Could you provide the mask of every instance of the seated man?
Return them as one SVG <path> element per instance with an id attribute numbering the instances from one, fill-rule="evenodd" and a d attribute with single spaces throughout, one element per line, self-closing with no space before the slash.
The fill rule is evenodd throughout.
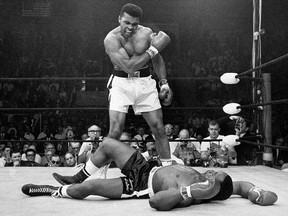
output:
<path id="1" fill-rule="evenodd" d="M 219 134 L 221 129 L 218 122 L 214 120 L 213 120 L 209 122 L 208 127 L 209 136 L 205 138 L 204 139 L 204 142 L 201 143 L 201 158 L 203 162 L 203 166 L 206 167 L 227 167 L 228 165 L 228 156 L 232 154 L 233 150 L 227 146 L 221 141 L 224 137 L 224 136 Z M 215 141 L 206 141 L 205 140 L 214 140 Z"/>
<path id="2" fill-rule="evenodd" d="M 190 135 L 188 130 L 186 129 L 182 129 L 179 133 L 179 138 L 176 138 L 180 141 L 178 142 L 176 142 L 176 147 L 173 153 L 174 156 L 180 159 L 184 162 L 184 164 L 188 166 L 192 166 L 201 165 L 200 144 L 201 143 L 197 142 L 187 141 L 190 139 Z"/>
<path id="3" fill-rule="evenodd" d="M 275 193 L 257 188 L 252 184 L 248 182 L 239 181 L 233 183 L 231 177 L 223 172 L 208 171 L 202 174 L 190 167 L 182 165 L 173 165 L 160 167 L 153 161 L 146 161 L 142 155 L 134 149 L 114 139 L 106 138 L 99 147 L 95 153 L 97 156 L 96 166 L 99 168 L 111 160 L 115 162 L 125 176 L 111 179 L 94 179 L 85 181 L 81 183 L 61 186 L 62 187 L 56 187 L 48 185 L 39 185 L 27 184 L 22 187 L 22 192 L 27 195 L 34 196 L 52 195 L 54 197 L 62 197 L 78 199 L 83 199 L 90 195 L 96 195 L 114 199 L 138 197 L 144 198 L 150 195 L 149 203 L 151 207 L 160 210 L 169 210 L 178 207 L 184 207 L 203 202 L 214 200 L 224 200 L 228 198 L 233 194 L 237 194 L 249 199 L 252 202 L 261 205 L 271 205 L 279 199 Z"/>

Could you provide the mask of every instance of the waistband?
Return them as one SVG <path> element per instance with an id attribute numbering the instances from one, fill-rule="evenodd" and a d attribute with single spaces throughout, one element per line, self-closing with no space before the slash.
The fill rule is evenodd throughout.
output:
<path id="1" fill-rule="evenodd" d="M 113 75 L 119 77 L 123 78 L 136 77 L 146 77 L 150 76 L 150 70 L 148 66 L 147 66 L 143 68 L 142 68 L 137 71 L 135 71 L 133 75 L 129 75 L 125 72 L 124 71 L 120 71 L 113 69 Z"/>
<path id="2" fill-rule="evenodd" d="M 149 197 L 151 197 L 155 194 L 154 193 L 152 182 L 153 177 L 157 170 L 161 168 L 161 167 L 156 166 L 154 167 L 153 167 L 149 174 L 148 183 L 148 189 Z"/>

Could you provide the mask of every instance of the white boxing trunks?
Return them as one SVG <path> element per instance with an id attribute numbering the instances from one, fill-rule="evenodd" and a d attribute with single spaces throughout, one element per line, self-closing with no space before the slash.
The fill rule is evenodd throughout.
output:
<path id="1" fill-rule="evenodd" d="M 108 82 L 110 92 L 109 93 L 109 110 L 112 110 L 127 113 L 130 105 L 132 106 L 134 111 L 135 115 L 139 115 L 143 112 L 148 112 L 156 110 L 162 108 L 158 96 L 158 92 L 156 86 L 156 82 L 151 76 L 143 77 L 134 77 L 128 78 L 120 77 L 113 75 L 111 75 Z"/>

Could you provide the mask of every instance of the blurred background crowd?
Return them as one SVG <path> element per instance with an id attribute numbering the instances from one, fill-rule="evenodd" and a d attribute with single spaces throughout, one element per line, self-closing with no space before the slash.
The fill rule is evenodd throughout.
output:
<path id="1" fill-rule="evenodd" d="M 4 147 L 18 148 L 24 155 L 27 145 L 23 142 L 15 142 L 15 140 L 31 140 L 37 154 L 43 157 L 47 151 L 47 143 L 38 140 L 67 139 L 67 131 L 72 130 L 74 140 L 85 140 L 88 128 L 92 125 L 98 125 L 103 137 L 108 133 L 109 121 L 106 83 L 112 71 L 112 66 L 103 48 L 103 39 L 109 29 L 117 25 L 116 13 L 125 1 L 88 1 L 82 2 L 74 0 L 48 1 L 17 0 L 13 1 L 0 0 L 0 78 L 0 108 L 4 108 L 0 113 L 1 140 L 11 140 L 11 142 L 1 142 L 1 155 L 4 155 Z M 202 127 L 206 133 L 200 134 L 202 139 L 209 135 L 207 128 L 210 120 L 226 117 L 221 111 L 206 108 L 221 107 L 229 102 L 236 102 L 243 105 L 252 103 L 251 91 L 252 83 L 248 81 L 242 81 L 236 86 L 228 86 L 221 83 L 218 78 L 225 72 L 241 72 L 251 68 L 252 51 L 252 2 L 242 1 L 206 1 L 204 5 L 200 0 L 163 1 L 150 1 L 153 7 L 158 7 L 157 14 L 149 9 L 150 5 L 141 5 L 141 1 L 134 1 L 143 7 L 144 13 L 143 23 L 156 31 L 162 30 L 168 33 L 173 40 L 163 54 L 170 84 L 174 92 L 174 100 L 169 109 L 164 108 L 164 123 L 179 127 L 180 129 L 195 130 Z M 267 62 L 286 53 L 288 47 L 287 14 L 282 4 L 287 5 L 287 3 L 276 4 L 272 1 L 265 1 L 263 8 L 263 26 L 266 32 L 262 37 L 262 62 Z M 287 60 L 262 70 L 272 74 L 272 96 L 273 100 L 287 98 Z M 287 104 L 273 106 L 273 143 L 283 141 L 283 145 L 287 145 L 288 131 L 287 133 L 288 121 Z M 140 126 L 148 130 L 142 119 L 129 112 L 126 129 L 131 139 L 136 135 Z M 27 15 L 26 10 L 31 9 L 37 3 L 41 3 L 47 13 Z M 76 77 L 94 77 L 100 80 L 74 80 L 48 79 L 55 77 L 71 78 Z M 61 156 L 61 164 L 66 152 L 60 152 L 64 142 L 54 143 L 55 152 Z M 47 109 L 24 111 L 16 108 L 47 108 Z M 80 109 L 86 106 L 100 108 L 93 110 Z M 42 78 L 42 80 L 23 80 L 23 78 Z M 196 138 L 199 133 L 194 133 L 191 137 Z M 61 108 L 75 108 L 75 110 L 66 110 Z M 252 133 L 258 129 L 250 127 Z M 73 148 L 69 145 L 70 150 L 73 154 Z M 10 81 L 4 78 L 15 78 Z M 48 108 L 59 108 L 54 110 Z"/>

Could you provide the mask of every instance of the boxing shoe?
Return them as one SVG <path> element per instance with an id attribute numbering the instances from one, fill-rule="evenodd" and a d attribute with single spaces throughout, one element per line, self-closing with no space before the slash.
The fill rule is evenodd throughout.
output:
<path id="1" fill-rule="evenodd" d="M 248 194 L 248 198 L 252 203 L 257 204 L 262 206 L 266 206 L 274 204 L 278 199 L 278 197 L 275 193 L 270 191 L 266 191 L 262 189 L 257 187 L 254 187 L 250 189 Z"/>
<path id="2" fill-rule="evenodd" d="M 54 196 L 52 195 L 57 194 L 58 190 L 59 187 L 55 187 L 50 185 L 41 185 L 27 184 L 22 187 L 22 192 L 27 195 L 30 196 Z"/>
<path id="3" fill-rule="evenodd" d="M 84 181 L 87 177 L 83 171 L 83 175 L 84 175 L 86 176 L 82 176 L 84 178 L 81 178 L 81 174 L 80 176 L 79 174 L 81 171 L 80 172 L 73 176 L 63 176 L 57 173 L 53 173 L 52 176 L 53 174 L 54 179 L 62 185 L 66 185 L 80 183 Z"/>
<path id="4" fill-rule="evenodd" d="M 52 174 L 55 180 L 59 182 L 62 185 L 67 185 L 72 184 L 81 183 L 85 180 L 90 176 L 87 172 L 84 171 L 84 168 L 78 172 L 78 173 L 73 176 L 63 176 L 59 174 L 55 173 Z M 111 164 L 108 164 L 101 167 L 101 168 L 97 170 L 95 174 L 95 178 L 100 179 L 106 179 L 107 172 L 110 165 Z"/>

